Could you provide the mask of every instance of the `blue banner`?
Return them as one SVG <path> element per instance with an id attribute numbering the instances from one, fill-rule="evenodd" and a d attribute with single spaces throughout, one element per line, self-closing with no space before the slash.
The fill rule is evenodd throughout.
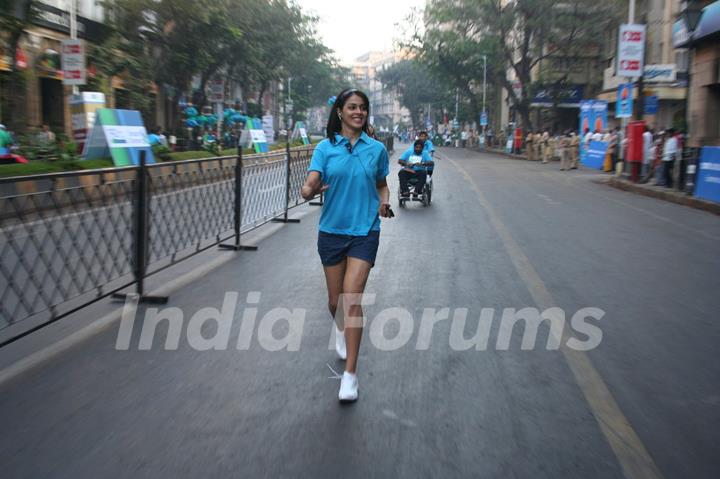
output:
<path id="1" fill-rule="evenodd" d="M 488 119 L 487 112 L 483 111 L 481 114 L 480 119 L 480 125 L 483 126 L 487 126 L 488 122 Z"/>
<path id="2" fill-rule="evenodd" d="M 581 162 L 583 164 L 587 153 L 584 138 L 586 130 L 592 132 L 591 126 L 592 100 L 591 100 L 581 102 L 580 111 L 579 128 L 578 132 L 581 140 L 580 149 L 580 158 Z"/>
<path id="3" fill-rule="evenodd" d="M 593 132 L 597 131 L 602 133 L 607 127 L 607 102 L 596 100 L 585 100 L 580 103 L 579 134 L 581 135 L 580 154 L 581 163 L 585 164 L 587 153 L 584 139 L 586 131 Z"/>
<path id="4" fill-rule="evenodd" d="M 720 203 L 720 147 L 703 147 L 701 150 L 699 170 L 697 176 L 695 194 L 696 197 Z"/>
<path id="5" fill-rule="evenodd" d="M 582 162 L 582 164 L 590 168 L 598 169 L 602 169 L 607 151 L 608 143 L 599 141 L 591 141 L 585 158 Z"/>
<path id="6" fill-rule="evenodd" d="M 658 96 L 653 95 L 651 96 L 646 96 L 644 100 L 645 104 L 644 105 L 644 113 L 648 115 L 656 115 L 659 110 L 659 100 Z"/>
<path id="7" fill-rule="evenodd" d="M 624 83 L 619 85 L 617 93 L 616 114 L 616 118 L 631 118 L 633 110 L 633 83 Z"/>

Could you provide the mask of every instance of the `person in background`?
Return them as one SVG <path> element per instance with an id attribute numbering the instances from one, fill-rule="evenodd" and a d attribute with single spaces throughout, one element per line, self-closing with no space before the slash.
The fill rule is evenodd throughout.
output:
<path id="1" fill-rule="evenodd" d="M 571 162 L 570 169 L 577 169 L 578 167 L 579 150 L 580 144 L 580 137 L 572 130 L 570 138 L 570 150 Z"/>
<path id="2" fill-rule="evenodd" d="M 526 138 L 526 148 L 527 160 L 531 161 L 535 161 L 535 153 L 534 140 L 535 136 L 533 131 L 530 131 Z"/>
<path id="3" fill-rule="evenodd" d="M 159 141 L 159 144 L 166 147 L 168 146 L 168 141 L 164 131 L 163 131 L 162 127 L 158 126 L 156 129 Z"/>
<path id="4" fill-rule="evenodd" d="M 533 141 L 535 149 L 535 158 L 538 162 L 542 160 L 542 133 L 538 130 L 537 130 L 534 136 Z"/>
<path id="5" fill-rule="evenodd" d="M 653 134 L 650 130 L 647 125 L 644 126 L 644 132 L 642 136 L 643 140 L 643 153 L 641 175 L 641 177 L 645 182 L 647 177 L 650 170 L 651 162 L 652 158 L 651 154 L 651 150 L 653 145 Z"/>
<path id="6" fill-rule="evenodd" d="M 149 135 L 148 133 L 148 142 L 152 148 L 152 146 L 160 145 L 161 144 L 160 140 L 160 136 L 158 134 L 158 130 L 156 129 L 152 129 L 150 133 Z"/>
<path id="7" fill-rule="evenodd" d="M 608 146 L 608 153 L 610 154 L 611 166 L 611 171 L 616 173 L 617 169 L 618 160 L 619 156 L 618 153 L 620 146 L 619 141 L 618 128 L 609 131 L 607 136 Z"/>
<path id="8" fill-rule="evenodd" d="M 560 171 L 565 171 L 570 169 L 570 134 L 571 133 L 567 132 L 560 137 Z"/>
<path id="9" fill-rule="evenodd" d="M 45 146 L 50 145 L 55 143 L 56 137 L 54 133 L 52 132 L 47 124 L 42 125 L 42 130 L 38 134 L 38 141 L 40 145 Z"/>
<path id="10" fill-rule="evenodd" d="M 542 149 L 542 163 L 547 164 L 549 159 L 551 155 L 550 140 L 550 135 L 547 129 L 545 129 L 542 135 L 540 140 Z"/>
<path id="11" fill-rule="evenodd" d="M 7 129 L 5 125 L 0 124 L 0 155 L 10 155 L 10 147 L 15 144 L 13 137 Z"/>
<path id="12" fill-rule="evenodd" d="M 663 147 L 662 158 L 662 182 L 661 186 L 665 186 L 671 188 L 673 184 L 673 180 L 672 173 L 674 164 L 678 150 L 678 141 L 673 128 L 669 128 L 666 132 L 666 139 Z"/>

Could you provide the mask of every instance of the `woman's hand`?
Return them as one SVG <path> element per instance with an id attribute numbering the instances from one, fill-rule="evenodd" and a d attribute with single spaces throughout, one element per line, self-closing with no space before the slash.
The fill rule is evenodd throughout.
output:
<path id="1" fill-rule="evenodd" d="M 379 215 L 384 218 L 390 218 L 394 217 L 394 215 L 390 207 L 390 203 L 381 203 L 378 210 Z"/>
<path id="2" fill-rule="evenodd" d="M 314 198 L 317 194 L 323 193 L 329 189 L 329 185 L 322 182 L 319 172 L 315 171 L 311 171 L 308 176 L 304 184 L 301 189 L 301 194 L 304 199 L 308 201 Z"/>

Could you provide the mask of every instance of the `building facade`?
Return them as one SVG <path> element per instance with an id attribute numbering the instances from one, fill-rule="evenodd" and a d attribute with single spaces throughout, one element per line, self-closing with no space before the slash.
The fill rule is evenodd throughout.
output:
<path id="1" fill-rule="evenodd" d="M 688 147 L 720 146 L 720 1 L 686 2 L 685 9 L 702 8 L 698 23 L 690 30 L 682 13 L 673 28 L 674 38 L 676 46 L 687 48 L 690 54 L 690 82 L 687 117 L 688 125 Z"/>
<path id="2" fill-rule="evenodd" d="M 634 23 L 646 25 L 645 66 L 641 83 L 634 78 L 633 96 L 636 102 L 642 93 L 644 109 L 642 113 L 638 111 L 636 117 L 642 117 L 651 128 L 662 129 L 673 127 L 680 130 L 686 130 L 686 106 L 688 78 L 688 50 L 683 48 L 677 49 L 673 42 L 673 25 L 680 10 L 680 0 L 641 0 L 636 3 Z M 616 64 L 618 31 L 621 23 L 628 23 L 629 18 L 626 14 L 621 20 L 609 28 L 605 38 L 603 59 L 605 64 L 602 91 L 595 98 L 608 102 L 610 126 L 620 125 L 620 120 L 615 118 L 618 86 L 631 80 L 616 75 Z"/>
<path id="3" fill-rule="evenodd" d="M 4 107 L 0 114 L 0 120 L 9 123 L 22 130 L 38 128 L 45 124 L 55 131 L 70 135 L 72 130 L 70 103 L 71 87 L 63 85 L 60 61 L 61 42 L 70 38 L 71 17 L 70 10 L 70 0 L 44 0 L 36 2 L 36 15 L 32 24 L 27 27 L 21 36 L 15 52 L 11 52 L 7 35 L 2 35 L 0 51 L 0 95 Z M 100 42 L 105 32 L 104 20 L 105 12 L 101 4 L 93 0 L 76 0 L 77 36 L 85 42 Z M 15 55 L 15 66 L 17 70 L 15 79 L 11 81 L 10 76 L 13 62 L 11 55 Z M 88 80 L 95 76 L 91 65 L 87 72 Z"/>
<path id="4" fill-rule="evenodd" d="M 385 88 L 379 80 L 379 75 L 383 70 L 404 59 L 408 58 L 405 52 L 375 52 L 367 53 L 357 58 L 351 66 L 351 81 L 354 86 L 367 93 L 370 100 L 371 118 L 372 124 L 378 128 L 391 130 L 397 125 L 410 124 L 410 113 L 400 105 L 397 94 L 394 89 Z"/>

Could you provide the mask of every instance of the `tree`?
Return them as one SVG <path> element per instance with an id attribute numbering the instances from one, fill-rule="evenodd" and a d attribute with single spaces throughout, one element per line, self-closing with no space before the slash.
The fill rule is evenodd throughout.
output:
<path id="1" fill-rule="evenodd" d="M 423 108 L 428 105 L 440 111 L 448 105 L 448 90 L 442 88 L 440 82 L 434 81 L 433 75 L 427 67 L 416 59 L 399 61 L 379 73 L 379 78 L 383 85 L 393 88 L 397 91 L 400 103 L 409 110 L 414 127 L 423 127 L 422 114 Z"/>
<path id="2" fill-rule="evenodd" d="M 529 114 L 533 88 L 533 75 L 546 59 L 562 57 L 571 60 L 590 55 L 599 55 L 598 39 L 619 10 L 617 6 L 618 1 L 602 2 L 583 0 L 562 3 L 549 0 L 517 0 L 510 2 L 499 0 L 455 0 L 451 2 L 434 0 L 428 6 L 425 15 L 425 32 L 414 36 L 411 42 L 428 65 L 454 79 L 458 88 L 462 88 L 473 103 L 477 104 L 477 80 L 483 72 L 479 61 L 481 53 L 488 55 L 488 74 L 493 96 L 498 99 L 501 87 L 508 91 L 511 101 L 521 116 L 526 127 L 532 127 Z M 522 86 L 521 95 L 516 95 L 505 69 L 510 69 Z M 559 92 L 567 79 L 567 70 L 565 74 L 551 79 Z"/>
<path id="3" fill-rule="evenodd" d="M 317 95 L 328 85 L 335 84 L 337 66 L 330 50 L 316 40 L 315 26 L 317 19 L 303 13 L 297 5 L 286 0 L 116 0 L 106 4 L 112 11 L 114 35 L 92 53 L 98 56 L 99 67 L 106 75 L 122 77 L 137 107 L 150 100 L 147 93 L 153 85 L 178 94 L 189 92 L 195 79 L 199 84 L 192 96 L 192 102 L 200 108 L 206 104 L 206 83 L 217 76 L 238 82 L 246 94 L 255 93 L 257 105 L 261 105 L 263 96 L 272 83 L 292 77 L 296 79 L 298 102 L 302 107 L 309 102 L 306 98 L 314 88 Z M 179 120 L 178 112 L 172 112 L 172 119 Z"/>

